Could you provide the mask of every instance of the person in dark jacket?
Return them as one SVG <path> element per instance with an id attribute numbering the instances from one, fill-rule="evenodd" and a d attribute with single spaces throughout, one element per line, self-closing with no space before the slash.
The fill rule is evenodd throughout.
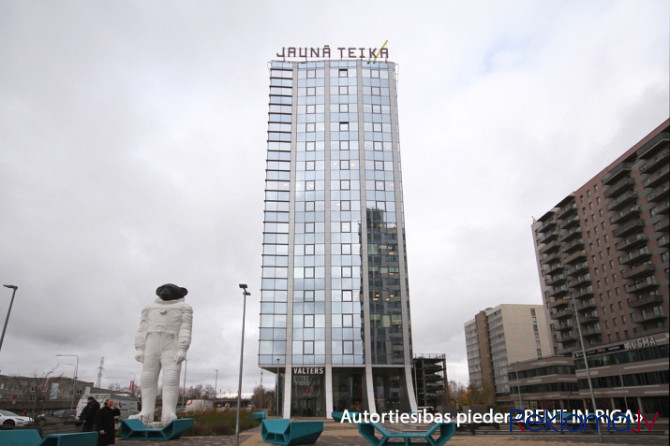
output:
<path id="1" fill-rule="evenodd" d="M 112 399 L 106 399 L 103 404 L 103 408 L 99 409 L 96 415 L 96 428 L 99 434 L 97 446 L 106 446 L 115 443 L 115 427 L 114 416 L 120 416 L 120 411 L 116 406 Z"/>
<path id="2" fill-rule="evenodd" d="M 87 404 L 82 411 L 79 418 L 83 423 L 82 432 L 88 432 L 93 431 L 93 427 L 95 422 L 97 413 L 100 407 L 100 405 L 94 397 L 89 396 L 87 400 Z"/>

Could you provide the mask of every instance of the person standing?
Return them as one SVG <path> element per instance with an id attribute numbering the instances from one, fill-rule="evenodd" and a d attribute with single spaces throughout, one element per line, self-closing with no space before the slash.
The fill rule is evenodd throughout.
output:
<path id="1" fill-rule="evenodd" d="M 116 406 L 112 399 L 106 399 L 103 404 L 103 407 L 97 411 L 95 422 L 96 428 L 99 434 L 97 446 L 106 446 L 115 443 L 115 416 L 120 416 L 120 411 Z"/>
<path id="2" fill-rule="evenodd" d="M 82 411 L 78 419 L 83 422 L 82 432 L 88 432 L 93 431 L 93 427 L 95 422 L 97 413 L 100 407 L 100 405 L 94 397 L 90 396 L 87 399 L 87 404 Z"/>

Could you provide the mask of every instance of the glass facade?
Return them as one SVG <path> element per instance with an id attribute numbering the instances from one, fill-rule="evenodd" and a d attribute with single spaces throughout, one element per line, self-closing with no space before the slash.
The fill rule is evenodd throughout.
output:
<path id="1" fill-rule="evenodd" d="M 282 373 L 284 395 L 279 410 L 284 416 L 326 416 L 333 410 L 358 407 L 362 410 L 415 409 L 411 384 L 411 339 L 397 119 L 397 107 L 395 90 L 396 66 L 391 62 L 348 61 L 271 62 L 264 225 L 259 353 L 259 365 L 272 373 Z"/>

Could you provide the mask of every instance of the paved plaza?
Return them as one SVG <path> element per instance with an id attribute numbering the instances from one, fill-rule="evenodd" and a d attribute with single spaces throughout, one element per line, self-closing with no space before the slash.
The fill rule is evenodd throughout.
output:
<path id="1" fill-rule="evenodd" d="M 459 432 L 447 442 L 447 446 L 484 446 L 492 445 L 515 446 L 530 446 L 534 445 L 547 446 L 573 444 L 599 444 L 604 446 L 623 445 L 638 445 L 642 443 L 648 446 L 667 445 L 669 440 L 668 433 L 644 434 L 621 433 L 617 434 L 603 433 L 604 443 L 598 443 L 598 435 L 594 433 L 584 434 L 573 433 L 557 434 L 512 434 L 503 430 L 499 431 L 481 429 L 474 436 L 468 432 Z M 324 424 L 324 431 L 317 442 L 316 446 L 365 446 L 370 445 L 359 435 L 356 424 L 340 424 L 328 419 Z M 202 437 L 185 437 L 168 442 L 138 441 L 128 441 L 117 439 L 117 446 L 234 446 L 234 436 Z M 240 433 L 240 446 L 268 446 L 262 441 L 260 426 Z"/>

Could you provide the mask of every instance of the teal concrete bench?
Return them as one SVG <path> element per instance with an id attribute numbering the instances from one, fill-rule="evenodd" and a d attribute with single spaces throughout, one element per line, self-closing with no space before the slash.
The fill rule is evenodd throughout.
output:
<path id="1" fill-rule="evenodd" d="M 359 423 L 358 428 L 361 435 L 373 446 L 381 446 L 398 444 L 407 446 L 414 444 L 425 444 L 433 446 L 442 446 L 456 433 L 456 423 L 436 423 L 431 428 L 426 431 L 398 432 L 385 429 L 380 423 Z M 437 434 L 437 438 L 433 438 L 433 434 Z"/>
<path id="2" fill-rule="evenodd" d="M 335 411 L 331 413 L 331 415 L 334 421 L 341 423 L 344 417 L 345 413 L 344 411 Z M 344 421 L 349 422 L 352 420 L 357 420 L 358 418 L 359 412 L 357 411 L 348 411 L 348 417 L 349 418 Z"/>
<path id="3" fill-rule="evenodd" d="M 94 432 L 59 434 L 49 434 L 43 440 L 40 436 L 37 430 L 31 429 L 23 430 L 0 431 L 0 446 L 97 446 L 98 433 Z"/>
<path id="4" fill-rule="evenodd" d="M 266 419 L 262 421 L 261 435 L 264 442 L 283 446 L 296 445 L 304 445 L 313 444 L 316 442 L 323 430 L 323 421 L 293 421 L 285 419 Z"/>
<path id="5" fill-rule="evenodd" d="M 145 425 L 138 419 L 127 419 L 121 420 L 120 429 L 119 429 L 121 437 L 125 440 L 141 440 L 164 441 L 179 437 L 183 433 L 189 429 L 195 424 L 194 420 L 190 418 L 184 419 L 175 419 L 163 428 L 150 428 Z"/>
<path id="6" fill-rule="evenodd" d="M 258 412 L 253 412 L 251 415 L 252 419 L 258 420 L 262 420 L 266 418 L 266 412 L 264 411 L 260 411 Z"/>

